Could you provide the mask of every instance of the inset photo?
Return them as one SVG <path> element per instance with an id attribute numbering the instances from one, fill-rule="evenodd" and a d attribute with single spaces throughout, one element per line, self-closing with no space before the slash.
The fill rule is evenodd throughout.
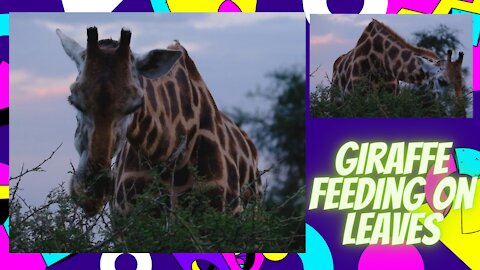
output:
<path id="1" fill-rule="evenodd" d="M 310 29 L 310 117 L 323 118 L 472 118 L 472 44 L 471 39 L 472 17 L 467 15 L 312 15 Z"/>
<path id="2" fill-rule="evenodd" d="M 57 14 L 49 13 L 12 13 L 10 37 L 10 176 L 10 252 L 128 252 L 284 252 L 305 252 L 305 247 L 305 16 L 300 13 L 188 13 Z"/>

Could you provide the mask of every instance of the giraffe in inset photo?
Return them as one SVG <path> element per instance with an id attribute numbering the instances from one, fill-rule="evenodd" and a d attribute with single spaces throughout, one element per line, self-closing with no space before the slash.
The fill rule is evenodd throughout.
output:
<path id="1" fill-rule="evenodd" d="M 310 31 L 310 72 L 311 116 L 316 117 L 385 117 L 389 118 L 448 117 L 472 117 L 472 85 L 467 81 L 471 78 L 472 62 L 472 55 L 470 51 L 461 51 L 469 42 L 468 28 L 459 30 L 469 19 L 463 16 L 457 16 L 451 21 L 445 22 L 438 16 L 422 16 L 424 17 L 376 15 L 372 17 L 363 15 L 314 15 L 312 19 Z"/>
<path id="2" fill-rule="evenodd" d="M 387 26 L 374 18 L 363 31 L 354 48 L 336 60 L 333 67 L 333 84 L 339 87 L 347 97 L 354 90 L 356 85 L 366 82 L 375 89 L 381 84 L 383 88 L 389 90 L 398 96 L 399 81 L 420 85 L 430 82 L 434 84 L 433 90 L 437 98 L 441 95 L 448 94 L 454 94 L 456 98 L 462 98 L 462 90 L 465 86 L 462 73 L 463 52 L 459 52 L 457 61 L 452 61 L 452 51 L 449 50 L 447 60 L 442 60 L 437 54 L 430 50 L 412 45 Z M 450 89 L 454 89 L 454 93 L 447 93 Z"/>

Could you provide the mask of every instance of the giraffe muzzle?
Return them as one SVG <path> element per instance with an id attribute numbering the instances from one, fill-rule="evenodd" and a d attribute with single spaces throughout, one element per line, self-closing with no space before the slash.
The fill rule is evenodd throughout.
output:
<path id="1" fill-rule="evenodd" d="M 83 209 L 87 217 L 91 217 L 99 214 L 112 195 L 113 189 L 112 183 L 113 183 L 112 177 L 110 172 L 102 172 L 100 173 L 89 173 L 81 175 L 75 175 L 72 179 L 71 195 L 75 203 Z"/>

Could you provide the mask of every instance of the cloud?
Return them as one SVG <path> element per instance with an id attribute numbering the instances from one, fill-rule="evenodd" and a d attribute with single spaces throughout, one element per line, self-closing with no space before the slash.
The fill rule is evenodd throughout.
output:
<path id="1" fill-rule="evenodd" d="M 356 26 L 360 26 L 364 27 L 370 23 L 371 19 L 362 19 L 366 17 L 364 16 L 358 15 L 340 14 L 336 14 L 334 15 L 330 15 L 327 17 L 329 21 L 336 23 L 348 24 Z"/>
<path id="2" fill-rule="evenodd" d="M 92 22 L 91 24 L 77 23 L 68 23 L 70 24 L 61 23 L 49 20 L 36 20 L 35 23 L 40 26 L 46 29 L 54 34 L 56 29 L 61 29 L 65 34 L 73 39 L 83 46 L 86 44 L 87 35 L 86 34 L 86 29 L 94 25 L 98 28 L 99 35 L 99 39 L 105 39 L 109 38 L 118 39 L 120 36 L 120 32 L 123 27 L 132 31 L 135 36 L 139 36 L 143 34 L 142 27 L 138 23 L 126 21 L 119 23 L 98 23 Z"/>
<path id="3" fill-rule="evenodd" d="M 179 40 L 180 44 L 189 52 L 199 52 L 206 51 L 206 49 L 210 46 L 206 43 L 195 42 L 189 41 Z M 156 49 L 166 49 L 170 44 L 171 46 L 174 42 L 173 40 L 169 42 L 165 41 L 161 41 L 156 43 L 143 46 L 139 47 L 137 51 L 139 52 L 137 53 L 145 53 L 151 50 Z"/>
<path id="4" fill-rule="evenodd" d="M 72 24 L 67 24 L 50 21 L 42 20 L 38 20 L 34 22 L 36 23 L 36 24 L 43 27 L 52 32 L 55 32 L 56 29 L 60 29 L 65 32 L 71 32 L 76 30 Z"/>
<path id="5" fill-rule="evenodd" d="M 206 14 L 203 19 L 191 21 L 193 27 L 197 29 L 221 29 L 233 27 L 244 27 L 266 21 L 274 20 L 278 19 L 289 20 L 299 20 L 304 21 L 305 19 L 304 15 L 299 13 L 289 13 L 261 13 L 261 15 L 257 13 L 250 13 L 234 14 L 234 15 L 227 13 L 214 13 Z"/>
<path id="6" fill-rule="evenodd" d="M 26 70 L 18 69 L 10 71 L 10 92 L 12 104 L 15 104 L 16 102 L 35 101 L 39 99 L 50 98 L 56 96 L 63 96 L 66 98 L 69 94 L 69 85 L 75 81 L 77 74 L 71 74 L 67 76 L 59 77 L 45 77 L 36 75 Z"/>
<path id="7" fill-rule="evenodd" d="M 338 37 L 333 33 L 329 33 L 325 35 L 315 35 L 310 38 L 310 45 L 313 46 L 317 46 L 335 44 L 342 44 L 346 43 L 346 40 L 340 37 Z"/>

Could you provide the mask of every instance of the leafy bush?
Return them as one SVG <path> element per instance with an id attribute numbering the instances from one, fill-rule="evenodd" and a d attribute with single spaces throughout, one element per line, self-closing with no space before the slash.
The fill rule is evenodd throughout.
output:
<path id="1" fill-rule="evenodd" d="M 207 191 L 200 178 L 198 183 L 191 192 L 185 194 L 180 197 L 182 208 L 171 210 L 168 204 L 168 195 L 158 196 L 158 194 L 168 194 L 162 185 L 151 185 L 145 193 L 136 198 L 136 204 L 130 215 L 126 217 L 120 215 L 106 206 L 100 214 L 92 218 L 86 218 L 82 210 L 74 204 L 63 184 L 51 191 L 43 205 L 36 207 L 31 206 L 18 194 L 19 182 L 11 188 L 10 205 L 10 251 L 15 252 L 170 252 L 176 251 L 193 252 L 226 252 L 285 251 L 300 252 L 304 251 L 304 235 L 295 235 L 293 227 L 304 226 L 304 214 L 288 217 L 279 214 L 282 206 L 267 207 L 263 202 L 257 201 L 248 204 L 243 212 L 235 216 L 230 213 L 221 212 L 211 206 Z M 295 196 L 304 196 L 304 189 Z"/>
<path id="2" fill-rule="evenodd" d="M 319 85 L 314 92 L 310 92 L 310 113 L 312 117 L 348 117 L 346 118 L 363 117 L 399 118 L 446 117 L 466 117 L 466 109 L 467 105 L 471 104 L 471 90 L 464 89 L 464 98 L 460 101 L 448 95 L 444 95 L 436 99 L 432 90 L 427 87 L 401 86 L 399 95 L 395 95 L 381 87 L 376 91 L 365 85 L 356 88 L 348 97 L 344 97 L 340 89 L 335 86 L 330 86 Z M 447 114 L 447 104 L 454 104 L 452 111 Z"/>

